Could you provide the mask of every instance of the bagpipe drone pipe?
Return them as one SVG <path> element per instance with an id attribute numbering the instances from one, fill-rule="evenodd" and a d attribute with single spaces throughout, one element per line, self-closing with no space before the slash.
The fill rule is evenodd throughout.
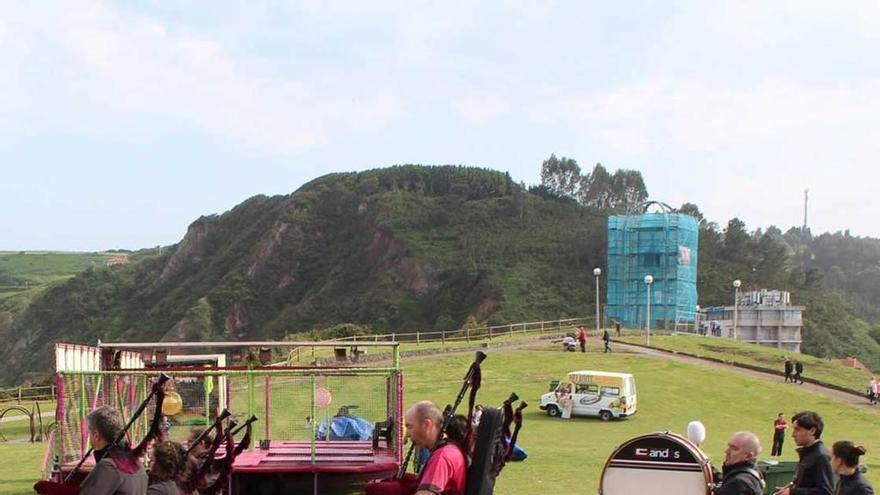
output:
<path id="1" fill-rule="evenodd" d="M 259 419 L 253 414 L 245 423 L 237 427 L 236 422 L 231 420 L 224 431 L 220 422 L 215 422 L 218 433 L 205 455 L 203 455 L 201 463 L 192 479 L 188 480 L 184 489 L 189 493 L 196 491 L 201 495 L 215 495 L 226 493 L 235 460 L 243 451 L 249 447 L 252 437 L 252 424 Z M 221 445 L 225 445 L 225 456 L 217 458 L 216 453 Z M 234 438 L 242 429 L 246 430 L 244 435 L 237 444 Z M 206 480 L 212 471 L 217 477 L 211 481 Z"/>
<path id="2" fill-rule="evenodd" d="M 474 433 L 471 461 L 467 473 L 465 495 L 492 495 L 497 478 L 512 456 L 514 447 L 522 425 L 522 410 L 528 406 L 524 400 L 514 409 L 512 404 L 520 398 L 515 393 L 511 393 L 500 409 L 492 408 L 485 408 L 480 417 L 479 422 Z M 512 433 L 510 428 L 513 423 L 514 427 Z"/>

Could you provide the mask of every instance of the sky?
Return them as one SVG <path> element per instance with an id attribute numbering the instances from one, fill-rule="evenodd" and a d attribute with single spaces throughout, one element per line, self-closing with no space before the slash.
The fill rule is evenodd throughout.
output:
<path id="1" fill-rule="evenodd" d="M 878 182 L 880 173 L 880 6 L 879 2 L 693 1 L 556 2 L 550 1 L 362 1 L 302 2 L 142 0 L 138 1 L 3 2 L 0 13 L 0 250 L 76 250 L 135 249 L 177 243 L 198 216 L 225 212 L 252 195 L 290 194 L 307 181 L 325 174 L 405 164 L 460 164 L 506 171 L 527 185 L 538 184 L 541 164 L 551 153 L 576 159 L 586 173 L 599 161 L 611 171 L 621 168 L 641 170 L 651 198 L 674 206 L 695 202 L 707 217 L 723 226 L 733 216 L 742 219 L 749 229 L 802 225 L 804 190 L 809 189 L 809 225 L 814 233 L 849 229 L 852 235 L 880 237 Z"/>

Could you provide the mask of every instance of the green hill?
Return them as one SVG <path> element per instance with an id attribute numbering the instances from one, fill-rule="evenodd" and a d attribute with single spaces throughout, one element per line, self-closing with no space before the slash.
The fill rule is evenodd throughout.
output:
<path id="1" fill-rule="evenodd" d="M 528 193 L 506 174 L 474 168 L 405 166 L 354 174 L 333 174 L 314 180 L 288 196 L 255 196 L 222 215 L 202 217 L 191 225 L 182 241 L 161 254 L 146 255 L 126 266 L 94 267 L 40 294 L 0 336 L 9 343 L 0 352 L 5 365 L 0 379 L 11 383 L 48 371 L 53 341 L 196 339 L 255 339 L 279 337 L 320 326 L 349 322 L 364 324 L 376 330 L 457 329 L 470 316 L 478 321 L 503 322 L 587 314 L 591 311 L 591 269 L 605 259 L 605 213 Z"/>
<path id="2" fill-rule="evenodd" d="M 315 328 L 354 322 L 379 332 L 459 329 L 467 321 L 490 325 L 588 315 L 594 312 L 595 292 L 592 268 L 606 265 L 606 216 L 648 196 L 639 172 L 617 173 L 602 181 L 598 165 L 588 180 L 578 179 L 562 166 L 561 172 L 549 170 L 547 184 L 527 189 L 504 173 L 471 167 L 409 165 L 358 173 L 329 174 L 304 185 L 290 196 L 254 196 L 221 215 L 204 216 L 192 223 L 180 243 L 162 250 L 144 250 L 130 255 L 128 265 L 85 262 L 85 270 L 74 277 L 42 286 L 38 291 L 0 299 L 0 384 L 44 379 L 51 369 L 51 345 L 57 341 L 94 343 L 98 340 L 224 340 L 278 338 Z M 748 234 L 740 220 L 731 220 L 725 229 L 702 219 L 698 283 L 701 305 L 722 304 L 731 298 L 729 283 L 739 277 L 745 284 L 792 290 L 796 303 L 806 303 L 804 350 L 821 357 L 855 355 L 870 367 L 880 369 L 878 325 L 873 328 L 856 314 L 846 297 L 825 288 L 821 268 L 802 263 L 796 242 L 812 242 L 809 236 L 789 239 L 776 229 Z M 859 284 L 870 284 L 874 251 L 864 251 Z M 579 197 L 559 185 L 586 184 Z M 681 208 L 701 218 L 695 204 Z M 570 173 L 564 182 L 552 173 Z"/>

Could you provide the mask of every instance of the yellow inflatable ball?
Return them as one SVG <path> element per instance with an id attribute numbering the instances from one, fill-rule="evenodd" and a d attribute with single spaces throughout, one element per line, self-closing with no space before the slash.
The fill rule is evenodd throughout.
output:
<path id="1" fill-rule="evenodd" d="M 173 416 L 180 413 L 182 411 L 183 407 L 182 399 L 178 393 L 173 391 L 171 391 L 166 393 L 162 405 L 162 414 L 166 416 Z"/>

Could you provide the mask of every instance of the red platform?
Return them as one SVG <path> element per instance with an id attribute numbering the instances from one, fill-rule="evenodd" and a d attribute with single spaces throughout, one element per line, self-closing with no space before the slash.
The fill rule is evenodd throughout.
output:
<path id="1" fill-rule="evenodd" d="M 272 441 L 269 449 L 244 452 L 237 458 L 233 467 L 233 493 L 265 495 L 287 493 L 362 493 L 362 485 L 369 481 L 390 478 L 397 472 L 399 465 L 393 451 L 385 448 L 373 449 L 371 441 L 316 441 L 313 456 L 311 443 L 307 441 Z"/>

